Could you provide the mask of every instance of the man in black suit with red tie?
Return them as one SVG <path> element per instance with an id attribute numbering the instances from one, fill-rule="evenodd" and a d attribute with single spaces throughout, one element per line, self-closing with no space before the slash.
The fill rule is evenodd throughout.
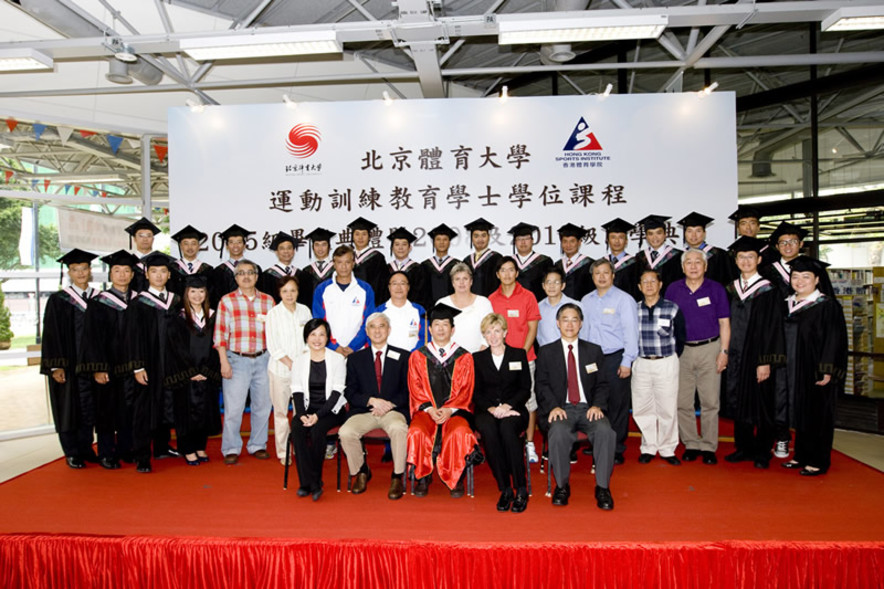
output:
<path id="1" fill-rule="evenodd" d="M 577 338 L 584 318 L 579 305 L 567 303 L 557 311 L 557 324 L 562 335 L 561 339 L 543 346 L 538 354 L 536 373 L 536 390 L 539 407 L 538 419 L 548 423 L 548 455 L 556 485 L 552 500 L 553 505 L 566 506 L 570 495 L 570 452 L 579 430 L 584 432 L 592 445 L 596 471 L 595 495 L 598 507 L 605 510 L 613 510 L 613 499 L 609 489 L 616 444 L 616 435 L 604 413 L 607 409 L 608 385 L 605 379 L 604 354 L 599 346 Z"/>
<path id="2" fill-rule="evenodd" d="M 347 377 L 345 395 L 349 403 L 348 419 L 339 430 L 339 437 L 348 462 L 350 476 L 356 477 L 351 490 L 355 494 L 363 493 L 372 474 L 365 463 L 361 441 L 362 436 L 375 429 L 383 429 L 389 437 L 394 466 L 388 498 L 394 500 L 401 498 L 404 490 L 403 476 L 405 471 L 406 461 L 409 406 L 409 393 L 407 384 L 409 351 L 391 346 L 387 342 L 390 332 L 390 320 L 382 313 L 374 313 L 366 319 L 366 331 L 372 344 L 355 352 L 347 358 Z"/>

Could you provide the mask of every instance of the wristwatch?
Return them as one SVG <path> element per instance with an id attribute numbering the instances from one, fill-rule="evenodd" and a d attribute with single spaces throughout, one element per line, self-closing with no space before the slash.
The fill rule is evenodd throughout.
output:
<path id="1" fill-rule="evenodd" d="M 727 356 L 728 354 L 728 349 L 721 349 L 720 352 L 721 353 Z"/>

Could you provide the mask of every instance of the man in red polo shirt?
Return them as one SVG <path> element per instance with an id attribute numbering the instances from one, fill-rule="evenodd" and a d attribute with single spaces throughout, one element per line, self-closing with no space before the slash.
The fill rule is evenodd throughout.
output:
<path id="1" fill-rule="evenodd" d="M 526 404 L 529 414 L 529 421 L 526 434 L 527 436 L 529 461 L 537 463 L 538 459 L 533 443 L 533 435 L 535 430 L 537 405 L 534 389 L 534 375 L 536 355 L 534 351 L 534 344 L 541 316 L 538 304 L 534 294 L 517 282 L 519 273 L 516 260 L 509 255 L 501 258 L 496 267 L 496 275 L 501 285 L 488 297 L 494 311 L 506 318 L 508 327 L 505 341 L 507 345 L 524 349 L 527 354 L 532 381 L 532 390 L 530 399 Z"/>

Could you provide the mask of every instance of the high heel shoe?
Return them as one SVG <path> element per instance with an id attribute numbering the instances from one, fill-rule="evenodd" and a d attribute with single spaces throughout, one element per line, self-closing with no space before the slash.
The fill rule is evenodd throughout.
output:
<path id="1" fill-rule="evenodd" d="M 200 461 L 198 456 L 194 453 L 195 454 L 188 454 L 184 455 L 184 457 L 186 464 L 192 466 L 196 466 L 200 465 Z M 194 456 L 194 458 L 192 459 L 188 457 L 190 456 Z"/>

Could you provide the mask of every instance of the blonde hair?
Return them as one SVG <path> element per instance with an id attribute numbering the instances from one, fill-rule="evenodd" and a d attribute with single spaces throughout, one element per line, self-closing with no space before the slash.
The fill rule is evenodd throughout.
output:
<path id="1" fill-rule="evenodd" d="M 503 331 L 507 331 L 508 327 L 506 318 L 502 315 L 497 313 L 490 313 L 482 319 L 480 326 L 480 331 L 483 335 L 487 330 L 496 325 L 502 328 Z"/>

